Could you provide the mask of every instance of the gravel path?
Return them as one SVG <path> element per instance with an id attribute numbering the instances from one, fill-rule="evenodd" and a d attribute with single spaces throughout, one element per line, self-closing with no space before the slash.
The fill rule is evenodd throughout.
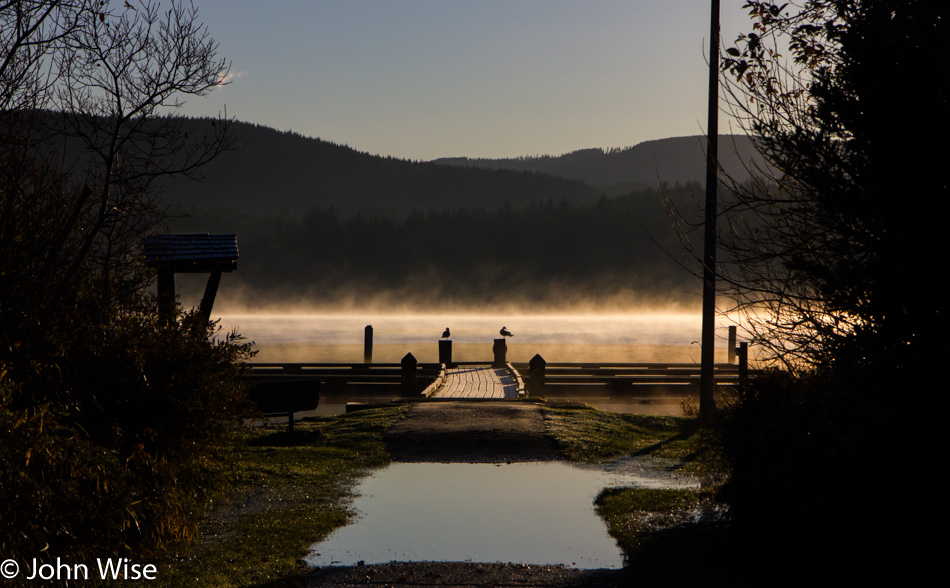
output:
<path id="1" fill-rule="evenodd" d="M 426 586 L 490 587 L 546 587 L 557 588 L 574 586 L 595 587 L 620 586 L 629 585 L 624 571 L 570 569 L 560 566 L 539 566 L 508 564 L 444 563 L 392 563 L 394 564 L 337 568 L 326 568 L 313 574 L 305 586 L 330 586 L 334 587 L 381 586 L 419 587 Z"/>
<path id="2" fill-rule="evenodd" d="M 486 401 L 442 401 L 419 403 L 413 406 L 406 417 L 388 430 L 384 438 L 395 462 L 453 462 L 476 463 L 556 460 L 560 458 L 555 442 L 544 435 L 544 422 L 538 405 L 524 402 Z"/>

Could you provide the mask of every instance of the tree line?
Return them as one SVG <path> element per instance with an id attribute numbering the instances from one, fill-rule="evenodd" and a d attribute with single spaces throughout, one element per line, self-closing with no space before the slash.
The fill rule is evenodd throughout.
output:
<path id="1" fill-rule="evenodd" d="M 589 206 L 548 200 L 517 208 L 512 207 L 413 211 L 403 218 L 361 214 L 347 218 L 331 207 L 313 209 L 301 216 L 271 215 L 235 210 L 195 210 L 174 225 L 178 231 L 237 232 L 241 251 L 239 270 L 229 278 L 229 284 L 241 285 L 263 301 L 304 297 L 324 303 L 365 293 L 389 290 L 411 292 L 421 298 L 443 297 L 449 301 L 474 303 L 491 302 L 544 301 L 565 293 L 582 294 L 594 298 L 611 296 L 621 290 L 648 296 L 696 289 L 695 279 L 680 266 L 682 246 L 669 224 L 667 200 L 686 201 L 701 190 L 697 183 L 637 192 L 624 197 L 602 198 Z"/>

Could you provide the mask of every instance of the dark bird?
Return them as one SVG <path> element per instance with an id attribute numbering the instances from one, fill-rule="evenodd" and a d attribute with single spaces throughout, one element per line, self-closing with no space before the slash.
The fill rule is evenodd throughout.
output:
<path id="1" fill-rule="evenodd" d="M 448 327 L 446 327 L 442 335 L 443 340 L 444 339 L 448 339 L 450 336 L 450 331 Z"/>
<path id="2" fill-rule="evenodd" d="M 504 337 L 513 337 L 514 335 L 509 331 L 507 329 L 504 325 L 500 330 L 500 334 Z"/>

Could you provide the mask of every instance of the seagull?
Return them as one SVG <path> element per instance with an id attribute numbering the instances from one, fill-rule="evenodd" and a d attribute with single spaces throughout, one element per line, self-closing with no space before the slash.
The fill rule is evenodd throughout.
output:
<path id="1" fill-rule="evenodd" d="M 450 332 L 449 327 L 446 327 L 442 335 L 443 340 L 444 339 L 448 339 L 450 336 Z"/>
<path id="2" fill-rule="evenodd" d="M 504 337 L 513 337 L 514 335 L 509 331 L 507 329 L 504 325 L 500 330 L 500 334 Z"/>

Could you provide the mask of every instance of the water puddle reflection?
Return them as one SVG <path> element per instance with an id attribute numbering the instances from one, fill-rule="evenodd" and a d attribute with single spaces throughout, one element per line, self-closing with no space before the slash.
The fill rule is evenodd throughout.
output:
<path id="1" fill-rule="evenodd" d="M 603 488 L 615 486 L 682 487 L 692 484 L 658 479 L 635 473 L 606 472 L 598 468 L 576 466 L 563 462 L 525 462 L 508 464 L 422 463 L 396 463 L 367 477 L 356 490 L 359 494 L 353 505 L 359 516 L 354 523 L 335 531 L 324 541 L 313 545 L 306 563 L 317 566 L 433 561 L 562 565 L 581 569 L 620 568 L 624 564 L 621 552 L 594 510 L 593 500 Z"/>

